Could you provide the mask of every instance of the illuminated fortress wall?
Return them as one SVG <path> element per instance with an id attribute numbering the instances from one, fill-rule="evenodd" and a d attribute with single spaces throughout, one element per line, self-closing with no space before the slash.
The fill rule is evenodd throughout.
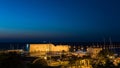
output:
<path id="1" fill-rule="evenodd" d="M 67 45 L 57 45 L 55 46 L 54 46 L 52 50 L 57 51 L 63 51 L 63 50 L 67 52 L 68 50 L 69 52 L 69 46 Z"/>
<path id="2" fill-rule="evenodd" d="M 50 51 L 50 47 L 53 47 L 55 45 L 51 44 L 30 44 L 30 48 L 29 52 L 33 52 L 44 51 Z"/>
<path id="3" fill-rule="evenodd" d="M 63 50 L 67 52 L 69 51 L 69 45 L 56 45 L 56 46 L 53 44 L 30 44 L 30 48 L 29 51 L 31 54 L 32 55 L 40 55 L 40 54 L 44 55 L 48 52 L 55 52 L 53 53 L 58 52 L 62 52 Z"/>

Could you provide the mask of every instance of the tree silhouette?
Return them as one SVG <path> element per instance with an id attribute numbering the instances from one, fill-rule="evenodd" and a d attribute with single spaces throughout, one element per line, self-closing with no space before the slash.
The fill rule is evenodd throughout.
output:
<path id="1" fill-rule="evenodd" d="M 14 52 L 10 52 L 12 53 L 9 53 L 1 55 L 1 57 L 5 57 L 6 58 L 1 58 L 0 64 L 0 68 L 26 68 L 25 63 L 24 65 L 24 61 L 22 61 L 22 59 L 20 55 Z"/>

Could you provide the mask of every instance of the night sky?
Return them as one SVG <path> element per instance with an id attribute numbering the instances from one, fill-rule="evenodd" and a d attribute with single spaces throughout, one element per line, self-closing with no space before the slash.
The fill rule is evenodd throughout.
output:
<path id="1" fill-rule="evenodd" d="M 120 41 L 120 1 L 118 0 L 0 0 L 0 42 L 4 42 L 15 41 L 13 42 L 22 41 L 36 41 L 47 40 L 70 41 L 102 41 L 103 39 L 104 38 L 109 39 L 107 38 L 111 37 L 113 41 Z"/>

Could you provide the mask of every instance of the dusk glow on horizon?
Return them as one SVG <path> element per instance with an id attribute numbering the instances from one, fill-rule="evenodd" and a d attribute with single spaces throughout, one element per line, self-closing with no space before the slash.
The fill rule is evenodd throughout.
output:
<path id="1" fill-rule="evenodd" d="M 100 40 L 104 38 L 102 37 L 112 37 L 113 41 L 120 41 L 120 30 L 119 32 L 120 26 L 120 4 L 119 6 L 120 1 L 116 0 L 4 0 L 0 1 L 0 40 L 5 39 L 3 40 L 7 41 L 7 39 L 25 39 L 30 40 L 34 39 L 39 40 L 43 39 L 48 40 L 54 39 L 69 40 L 79 40 L 83 41 Z"/>

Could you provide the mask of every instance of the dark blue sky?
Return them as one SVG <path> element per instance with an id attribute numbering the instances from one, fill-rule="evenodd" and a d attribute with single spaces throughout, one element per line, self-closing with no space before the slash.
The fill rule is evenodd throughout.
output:
<path id="1" fill-rule="evenodd" d="M 0 35 L 1 41 L 15 40 L 38 40 L 36 41 L 43 40 L 62 40 L 83 41 L 87 41 L 102 40 L 104 36 L 106 38 L 107 38 L 111 36 L 113 40 L 118 41 L 120 41 L 120 3 L 119 5 L 120 1 L 118 0 L 0 0 Z"/>

